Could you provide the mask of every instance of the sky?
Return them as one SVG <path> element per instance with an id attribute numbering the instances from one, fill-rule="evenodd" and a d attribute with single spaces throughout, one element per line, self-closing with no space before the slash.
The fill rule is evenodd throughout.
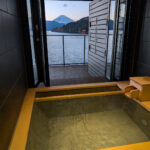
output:
<path id="1" fill-rule="evenodd" d="M 55 1 L 45 0 L 46 19 L 46 20 L 50 20 L 51 21 L 58 17 L 58 16 L 63 15 L 64 15 L 74 20 L 75 21 L 76 21 L 84 17 L 90 16 L 89 15 L 89 3 L 91 2 L 87 1 Z"/>

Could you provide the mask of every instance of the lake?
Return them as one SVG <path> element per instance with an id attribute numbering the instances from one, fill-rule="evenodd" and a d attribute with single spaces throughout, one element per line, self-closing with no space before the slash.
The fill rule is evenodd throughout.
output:
<path id="1" fill-rule="evenodd" d="M 60 65 L 65 63 L 66 64 L 80 64 L 84 63 L 84 35 L 85 37 L 85 63 L 88 63 L 88 35 L 72 33 L 62 33 L 47 31 L 47 37 L 48 53 L 49 65 Z M 107 60 L 108 62 L 111 61 L 112 42 L 113 40 L 112 32 L 109 32 L 108 49 L 108 55 Z M 64 42 L 63 41 L 63 34 L 64 36 Z M 64 47 L 64 52 L 63 50 Z M 64 44 L 63 46 L 63 42 Z"/>
<path id="2" fill-rule="evenodd" d="M 50 65 L 63 64 L 65 60 L 65 64 L 80 64 L 84 63 L 84 34 L 66 33 L 62 33 L 47 31 L 47 37 L 48 49 L 48 53 L 49 63 Z M 85 63 L 89 62 L 88 61 L 88 35 L 85 35 Z M 64 36 L 64 47 L 63 44 L 63 34 Z M 64 55 L 63 53 L 63 46 L 64 48 Z M 63 57 L 64 56 L 64 59 Z"/>

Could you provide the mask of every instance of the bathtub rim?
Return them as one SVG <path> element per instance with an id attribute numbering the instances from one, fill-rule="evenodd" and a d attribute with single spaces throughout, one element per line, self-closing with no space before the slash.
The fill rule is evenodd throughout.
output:
<path id="1" fill-rule="evenodd" d="M 118 82 L 105 82 L 103 83 L 94 83 L 82 84 L 68 85 L 54 86 L 48 87 L 38 88 L 37 87 L 36 92 L 45 92 L 56 91 L 60 90 L 58 91 L 64 90 L 68 90 L 81 89 L 90 88 L 103 87 L 114 86 L 118 86 L 120 88 L 118 85 Z"/>

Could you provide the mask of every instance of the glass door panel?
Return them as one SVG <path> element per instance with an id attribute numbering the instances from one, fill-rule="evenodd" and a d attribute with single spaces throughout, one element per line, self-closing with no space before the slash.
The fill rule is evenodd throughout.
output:
<path id="1" fill-rule="evenodd" d="M 119 80 L 121 79 L 121 68 L 122 62 L 123 52 L 123 48 L 124 34 L 125 28 L 126 12 L 126 5 L 127 5 L 125 0 L 120 0 L 119 11 L 118 20 L 117 24 L 118 22 L 117 34 L 116 39 L 117 37 L 116 44 L 116 50 L 115 63 L 114 66 L 115 64 L 114 68 L 115 66 L 114 70 L 115 68 L 114 73 L 114 79 Z"/>
<path id="2" fill-rule="evenodd" d="M 112 57 L 113 53 L 114 37 L 114 32 L 115 28 L 114 30 L 115 22 L 115 16 L 116 2 L 115 0 L 111 0 L 110 7 L 109 27 L 108 30 L 109 30 L 108 33 L 108 44 L 107 57 L 106 76 L 107 79 L 111 80 L 112 70 L 112 59 L 113 59 Z"/>

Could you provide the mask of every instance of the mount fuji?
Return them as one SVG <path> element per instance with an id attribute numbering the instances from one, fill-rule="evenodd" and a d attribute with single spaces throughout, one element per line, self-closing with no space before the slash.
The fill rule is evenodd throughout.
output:
<path id="1" fill-rule="evenodd" d="M 58 28 L 63 26 L 69 23 L 73 22 L 75 21 L 66 16 L 62 15 L 61 15 L 59 16 L 55 19 L 51 21 L 48 21 L 47 19 L 46 24 L 46 29 L 50 31 L 54 29 L 54 28 Z"/>
<path id="2" fill-rule="evenodd" d="M 68 17 L 64 15 L 61 15 L 59 16 L 55 19 L 53 21 L 60 23 L 66 24 L 65 25 L 69 23 L 74 22 L 74 20 L 73 20 Z"/>

